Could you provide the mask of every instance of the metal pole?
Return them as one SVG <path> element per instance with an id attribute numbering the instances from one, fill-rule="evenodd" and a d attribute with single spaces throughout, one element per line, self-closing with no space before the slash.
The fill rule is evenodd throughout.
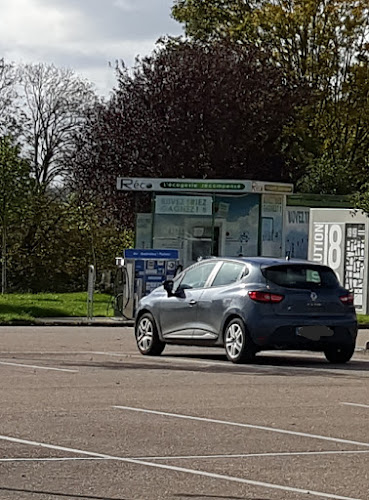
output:
<path id="1" fill-rule="evenodd" d="M 1 294 L 5 294 L 6 292 L 6 278 L 7 264 L 6 251 L 7 253 L 6 244 L 6 229 L 4 225 L 2 233 L 2 253 L 1 257 L 2 268 L 1 289 Z"/>
<path id="2" fill-rule="evenodd" d="M 93 316 L 93 312 L 94 292 L 96 275 L 95 273 L 95 269 L 93 265 L 90 265 L 88 269 L 88 280 L 87 301 L 87 318 L 92 320 Z"/>

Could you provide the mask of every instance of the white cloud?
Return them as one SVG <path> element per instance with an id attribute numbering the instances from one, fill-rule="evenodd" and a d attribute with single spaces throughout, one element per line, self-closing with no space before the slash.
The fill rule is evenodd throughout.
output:
<path id="1" fill-rule="evenodd" d="M 9 2 L 5 0 L 1 0 L 0 3 L 1 10 L 0 27 L 1 38 L 7 41 L 9 45 L 19 47 L 30 45 L 55 46 L 73 38 L 78 39 L 82 39 L 85 31 L 83 19 L 80 13 L 76 9 L 61 10 L 55 7 L 40 4 L 35 0 L 12 0 Z"/>
<path id="2" fill-rule="evenodd" d="M 114 74 L 108 63 L 114 64 L 116 60 L 123 60 L 128 67 L 132 66 L 137 55 L 142 57 L 151 53 L 158 37 L 173 29 L 173 22 L 169 17 L 172 0 L 90 0 L 0 0 L 0 55 L 10 62 L 21 63 L 40 62 L 53 63 L 57 66 L 71 68 L 96 84 L 99 92 L 106 95 L 115 83 Z M 156 17 L 152 17 L 152 12 L 147 9 L 149 5 L 151 9 L 155 6 L 160 8 L 154 10 Z"/>
<path id="3" fill-rule="evenodd" d="M 131 12 L 140 10 L 139 9 L 137 3 L 135 0 L 115 0 L 113 4 L 116 7 L 126 12 Z"/>
<path id="4" fill-rule="evenodd" d="M 102 50 L 101 57 L 103 64 L 84 68 L 79 70 L 79 73 L 86 78 L 93 81 L 99 94 L 107 96 L 116 84 L 115 74 L 114 69 L 116 60 L 117 61 L 123 60 L 126 66 L 129 67 L 133 66 L 135 59 L 137 55 L 143 56 L 148 54 L 153 50 L 154 46 L 152 40 L 145 41 L 141 41 L 138 45 L 137 41 L 126 41 L 115 44 L 110 44 L 104 47 L 99 47 Z"/>
<path id="5" fill-rule="evenodd" d="M 107 96 L 116 83 L 114 70 L 115 62 L 123 60 L 127 67 L 133 66 L 137 55 L 142 57 L 151 53 L 154 48 L 154 44 L 152 40 L 134 41 L 125 40 L 120 42 L 114 42 L 86 41 L 82 44 L 78 43 L 68 42 L 63 45 L 63 55 L 62 60 L 60 55 L 56 56 L 56 52 L 52 50 L 47 50 L 42 44 L 28 48 L 14 48 L 7 51 L 5 55 L 7 61 L 15 61 L 19 63 L 39 63 L 37 62 L 53 63 L 60 67 L 67 67 L 72 69 L 84 78 L 94 83 L 98 93 Z"/>

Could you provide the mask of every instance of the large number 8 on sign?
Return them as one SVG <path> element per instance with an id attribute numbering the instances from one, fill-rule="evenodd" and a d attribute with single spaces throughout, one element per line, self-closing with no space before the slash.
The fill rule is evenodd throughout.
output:
<path id="1" fill-rule="evenodd" d="M 338 225 L 335 224 L 330 227 L 329 234 L 329 241 L 328 260 L 328 264 L 331 268 L 335 269 L 339 268 L 341 264 L 342 252 L 341 248 L 342 238 L 342 228 Z"/>

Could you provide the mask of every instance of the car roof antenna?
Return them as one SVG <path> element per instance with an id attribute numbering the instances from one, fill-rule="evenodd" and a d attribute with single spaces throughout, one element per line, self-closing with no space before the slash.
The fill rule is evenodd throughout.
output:
<path id="1" fill-rule="evenodd" d="M 291 256 L 290 257 L 290 253 L 288 250 L 286 253 L 285 260 L 288 261 L 290 260 Z"/>

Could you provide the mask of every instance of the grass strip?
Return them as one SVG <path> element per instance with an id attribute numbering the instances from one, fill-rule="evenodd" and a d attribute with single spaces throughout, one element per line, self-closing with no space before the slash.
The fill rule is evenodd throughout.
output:
<path id="1" fill-rule="evenodd" d="M 10 323 L 20 321 L 32 321 L 36 318 L 86 317 L 87 313 L 87 292 L 79 292 L 77 293 L 63 293 L 57 294 L 51 293 L 29 294 L 8 294 L 0 295 L 0 323 Z M 99 316 L 108 317 L 113 316 L 112 297 L 107 294 L 95 293 L 94 297 L 93 316 Z"/>
<path id="2" fill-rule="evenodd" d="M 87 292 L 79 292 L 77 293 L 63 293 L 57 294 L 51 293 L 29 294 L 8 294 L 0 295 L 0 323 L 4 324 L 19 321 L 26 321 L 32 322 L 35 318 L 76 317 L 86 317 L 87 313 Z M 114 313 L 112 305 L 112 296 L 98 292 L 94 294 L 93 317 L 112 317 Z M 369 325 L 369 315 L 358 314 L 358 319 L 359 325 Z"/>

